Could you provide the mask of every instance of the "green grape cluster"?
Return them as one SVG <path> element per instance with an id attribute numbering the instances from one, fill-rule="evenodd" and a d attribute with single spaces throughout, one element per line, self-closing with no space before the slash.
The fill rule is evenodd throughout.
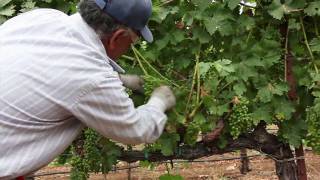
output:
<path id="1" fill-rule="evenodd" d="M 70 163 L 72 167 L 70 178 L 70 179 L 75 180 L 86 180 L 89 176 L 89 165 L 87 161 L 88 160 L 83 158 L 79 155 L 75 155 L 71 157 Z"/>
<path id="2" fill-rule="evenodd" d="M 309 147 L 313 147 L 311 148 L 318 153 L 320 153 L 320 117 L 318 113 L 312 108 L 308 108 L 306 112 L 307 112 L 307 116 L 306 119 L 308 126 L 308 133 L 306 138 L 306 142 Z"/>
<path id="3" fill-rule="evenodd" d="M 248 107 L 249 101 L 246 99 L 242 98 L 238 100 L 240 102 L 234 103 L 232 110 L 232 112 L 228 120 L 229 120 L 229 123 L 230 133 L 234 139 L 238 138 L 239 135 L 247 131 L 252 127 L 253 123 L 253 119 L 249 113 L 249 111 Z"/>
<path id="4" fill-rule="evenodd" d="M 85 137 L 84 146 L 83 145 L 85 159 L 87 159 L 88 164 L 90 168 L 89 168 L 90 170 L 95 172 L 99 172 L 100 168 L 100 163 L 101 155 L 99 147 L 99 143 L 100 135 L 95 131 L 91 129 L 86 129 L 86 130 L 84 133 Z"/>
<path id="5" fill-rule="evenodd" d="M 72 147 L 72 151 L 74 152 L 74 155 L 71 160 L 70 163 L 72 167 L 71 175 L 71 179 L 81 179 L 86 180 L 89 176 L 89 172 L 98 172 L 101 168 L 101 162 L 100 164 L 101 154 L 99 148 L 99 141 L 100 137 L 98 133 L 97 134 L 94 130 L 87 128 L 84 132 L 83 141 L 83 146 L 81 147 L 77 147 L 78 151 L 75 150 L 76 147 Z"/>
<path id="6" fill-rule="evenodd" d="M 165 80 L 149 75 L 145 75 L 144 77 L 143 75 L 144 81 L 144 87 L 145 95 L 150 96 L 153 90 L 158 87 L 162 85 L 164 85 L 168 84 Z"/>

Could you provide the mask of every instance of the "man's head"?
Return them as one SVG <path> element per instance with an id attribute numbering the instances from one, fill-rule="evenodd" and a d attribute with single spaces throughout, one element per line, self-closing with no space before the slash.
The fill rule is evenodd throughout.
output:
<path id="1" fill-rule="evenodd" d="M 146 41 L 151 42 L 153 39 L 152 35 L 146 24 L 148 20 L 151 15 L 151 11 L 152 7 L 151 0 L 81 0 L 78 6 L 79 12 L 88 25 L 92 27 L 99 35 L 105 47 L 109 57 L 113 59 L 116 59 L 126 52 L 130 47 L 131 44 L 134 43 L 141 35 Z"/>

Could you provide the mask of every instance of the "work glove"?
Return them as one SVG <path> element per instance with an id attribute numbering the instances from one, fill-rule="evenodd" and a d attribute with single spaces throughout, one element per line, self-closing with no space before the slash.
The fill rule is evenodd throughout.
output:
<path id="1" fill-rule="evenodd" d="M 147 103 L 149 105 L 155 106 L 164 112 L 167 110 L 168 110 L 175 106 L 176 102 L 176 98 L 173 93 L 169 86 L 160 86 L 153 91 L 149 100 Z"/>
<path id="2" fill-rule="evenodd" d="M 123 86 L 125 86 L 127 88 L 140 93 L 144 93 L 144 89 L 143 87 L 144 81 L 140 76 L 136 75 L 127 75 L 121 74 L 119 75 L 121 82 L 122 80 Z"/>

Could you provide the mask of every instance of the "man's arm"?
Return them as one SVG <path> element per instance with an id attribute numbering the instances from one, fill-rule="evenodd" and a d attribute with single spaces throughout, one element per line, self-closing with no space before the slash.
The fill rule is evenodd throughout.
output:
<path id="1" fill-rule="evenodd" d="M 105 78 L 105 79 L 94 87 L 93 89 L 83 96 L 80 99 L 72 108 L 72 112 L 75 116 L 89 127 L 95 129 L 104 136 L 128 144 L 134 144 L 146 142 L 149 143 L 155 141 L 162 133 L 167 117 L 163 112 L 175 105 L 175 98 L 171 91 L 168 87 L 162 87 L 155 90 L 148 103 L 137 108 L 135 108 L 133 102 L 128 96 L 118 76 Z"/>

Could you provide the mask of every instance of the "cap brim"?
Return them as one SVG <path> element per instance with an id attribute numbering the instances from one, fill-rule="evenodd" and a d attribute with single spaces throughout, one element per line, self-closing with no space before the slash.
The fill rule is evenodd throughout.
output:
<path id="1" fill-rule="evenodd" d="M 140 30 L 141 35 L 146 41 L 150 43 L 153 42 L 153 36 L 150 30 L 146 25 L 142 30 Z"/>

